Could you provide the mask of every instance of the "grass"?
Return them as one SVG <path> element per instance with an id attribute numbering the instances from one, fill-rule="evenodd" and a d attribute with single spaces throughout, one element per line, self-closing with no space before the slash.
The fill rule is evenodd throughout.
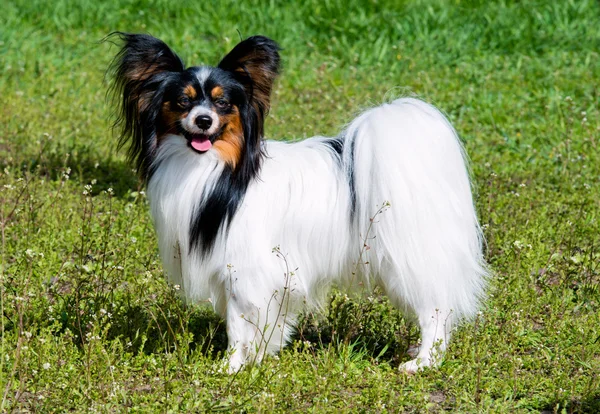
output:
<path id="1" fill-rule="evenodd" d="M 0 114 L 0 261 L 1 295 L 0 412 L 112 411 L 368 412 L 600 412 L 600 62 L 600 5 L 595 1 L 472 1 L 316 0 L 294 3 L 223 1 L 210 6 L 201 2 L 123 0 L 106 2 L 56 0 L 51 7 L 39 0 L 5 2 L 0 17 Z M 276 38 L 283 45 L 284 72 L 276 88 L 273 108 L 266 127 L 270 138 L 287 139 L 334 133 L 361 109 L 400 95 L 417 95 L 440 106 L 454 123 L 470 155 L 480 217 L 487 238 L 486 255 L 494 274 L 481 316 L 457 330 L 443 366 L 410 377 L 396 370 L 418 333 L 380 296 L 352 299 L 335 294 L 327 311 L 306 317 L 293 344 L 258 367 L 230 376 L 219 371 L 226 338 L 223 325 L 207 307 L 182 304 L 175 289 L 165 283 L 144 192 L 116 147 L 105 92 L 109 84 L 104 72 L 117 49 L 97 42 L 113 30 L 152 33 L 170 43 L 190 64 L 213 64 L 243 36 L 260 33 Z"/>

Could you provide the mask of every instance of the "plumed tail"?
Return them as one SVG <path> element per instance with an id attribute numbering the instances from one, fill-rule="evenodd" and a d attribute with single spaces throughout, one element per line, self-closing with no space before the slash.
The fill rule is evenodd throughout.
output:
<path id="1" fill-rule="evenodd" d="M 483 294 L 487 272 L 482 253 L 482 237 L 473 202 L 465 154 L 455 131 L 442 113 L 432 106 L 418 99 L 404 98 L 365 112 L 350 124 L 346 131 L 343 158 L 352 189 L 354 226 L 367 272 L 374 276 L 390 296 L 415 311 L 429 303 L 434 307 L 439 307 L 467 317 L 474 315 Z"/>

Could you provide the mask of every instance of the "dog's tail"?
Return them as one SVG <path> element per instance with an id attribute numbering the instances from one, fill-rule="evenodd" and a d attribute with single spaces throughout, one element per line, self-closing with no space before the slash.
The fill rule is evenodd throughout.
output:
<path id="1" fill-rule="evenodd" d="M 431 105 L 417 99 L 404 98 L 367 111 L 351 123 L 346 132 L 344 163 L 353 190 L 354 226 L 362 255 L 360 259 L 366 269 L 399 305 L 407 305 L 415 311 L 424 306 L 450 310 L 459 316 L 472 316 L 476 311 L 484 289 L 487 273 L 482 254 L 482 237 L 474 206 L 465 154 L 455 131 L 443 114 Z"/>

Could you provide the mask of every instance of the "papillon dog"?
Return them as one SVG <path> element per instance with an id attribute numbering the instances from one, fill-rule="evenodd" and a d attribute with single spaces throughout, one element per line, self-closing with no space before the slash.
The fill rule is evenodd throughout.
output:
<path id="1" fill-rule="evenodd" d="M 421 340 L 417 356 L 400 367 L 409 373 L 440 362 L 456 321 L 475 315 L 482 297 L 487 274 L 482 252 L 482 237 L 474 206 L 465 154 L 455 131 L 442 112 L 420 100 L 406 97 L 368 110 L 349 123 L 337 137 L 319 136 L 297 142 L 264 141 L 264 126 L 274 82 L 280 71 L 279 45 L 267 37 L 254 36 L 241 41 L 215 66 L 188 66 L 164 42 L 149 35 L 117 33 L 121 48 L 113 63 L 114 93 L 119 104 L 117 124 L 131 159 L 145 183 L 165 271 L 171 283 L 179 285 L 187 301 L 210 301 L 216 312 L 226 321 L 229 351 L 226 365 L 230 373 L 279 350 L 289 341 L 298 315 L 306 306 L 323 306 L 331 285 L 362 289 L 380 288 L 398 308 L 413 316 L 420 326 Z"/>

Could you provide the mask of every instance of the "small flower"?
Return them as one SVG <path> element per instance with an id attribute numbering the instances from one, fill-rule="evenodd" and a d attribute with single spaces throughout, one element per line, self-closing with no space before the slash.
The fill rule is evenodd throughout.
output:
<path id="1" fill-rule="evenodd" d="M 42 366 L 44 370 L 46 370 L 50 369 L 51 365 L 51 364 L 47 362 L 42 365 Z"/>

